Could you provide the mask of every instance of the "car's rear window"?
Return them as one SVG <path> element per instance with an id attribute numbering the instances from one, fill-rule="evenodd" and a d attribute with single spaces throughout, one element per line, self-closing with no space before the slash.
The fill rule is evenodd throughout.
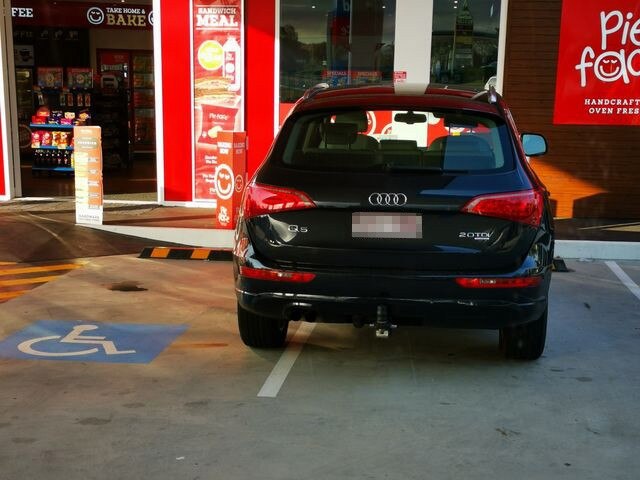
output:
<path id="1" fill-rule="evenodd" d="M 278 158 L 288 167 L 302 169 L 348 171 L 419 171 L 467 173 L 483 173 L 509 170 L 513 168 L 512 146 L 506 125 L 498 117 L 454 111 L 350 110 L 346 111 L 305 114 L 291 119 L 279 139 Z"/>

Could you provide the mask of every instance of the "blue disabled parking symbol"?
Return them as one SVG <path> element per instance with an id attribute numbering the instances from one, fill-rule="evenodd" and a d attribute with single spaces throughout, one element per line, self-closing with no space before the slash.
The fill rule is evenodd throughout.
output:
<path id="1" fill-rule="evenodd" d="M 100 362 L 115 363 L 149 363 L 187 329 L 186 325 L 125 324 L 90 322 L 56 321 L 39 321 L 0 342 L 0 357 L 9 358 Z"/>

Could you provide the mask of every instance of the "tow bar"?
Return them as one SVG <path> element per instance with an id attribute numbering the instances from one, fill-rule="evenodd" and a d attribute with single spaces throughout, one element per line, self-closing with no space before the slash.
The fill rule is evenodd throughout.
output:
<path id="1" fill-rule="evenodd" d="M 387 307 L 382 305 L 377 307 L 377 312 L 376 321 L 374 325 L 376 332 L 376 338 L 389 338 L 390 333 L 391 329 L 398 327 L 392 324 L 389 319 L 388 314 Z"/>

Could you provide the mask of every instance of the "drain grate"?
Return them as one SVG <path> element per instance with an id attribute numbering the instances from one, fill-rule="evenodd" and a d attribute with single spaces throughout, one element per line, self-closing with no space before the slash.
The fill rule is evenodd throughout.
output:
<path id="1" fill-rule="evenodd" d="M 124 281 L 122 282 L 114 283 L 109 286 L 108 289 L 113 291 L 132 292 L 147 291 L 147 289 L 139 286 L 139 282 L 133 281 Z"/>

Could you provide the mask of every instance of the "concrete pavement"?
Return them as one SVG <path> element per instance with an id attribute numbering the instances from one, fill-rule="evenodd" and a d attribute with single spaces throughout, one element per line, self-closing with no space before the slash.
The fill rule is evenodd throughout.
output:
<path id="1" fill-rule="evenodd" d="M 111 254 L 133 253 L 132 247 L 177 244 L 198 247 L 230 249 L 233 245 L 233 231 L 217 228 L 214 209 L 191 206 L 160 206 L 153 202 L 110 199 L 105 201 L 104 224 L 99 226 L 75 226 L 75 208 L 72 197 L 46 199 L 19 199 L 0 204 L 0 227 L 4 231 L 14 231 L 2 225 L 9 219 L 21 218 L 32 225 L 28 230 L 45 239 L 45 244 L 67 242 L 66 248 L 72 253 L 74 244 L 78 246 L 77 257 Z M 631 220 L 556 219 L 556 255 L 565 258 L 578 258 L 640 260 L 640 222 Z M 64 235 L 46 235 L 52 224 L 57 226 L 54 231 L 64 230 Z M 10 238 L 21 240 L 32 236 L 20 232 L 12 234 Z M 6 251 L 7 237 L 0 237 L 0 252 Z M 122 250 L 109 248 L 109 244 L 124 245 Z M 102 238 L 108 241 L 86 241 L 95 238 Z M 54 258 L 73 258 L 67 257 L 37 258 L 43 260 Z"/>
<path id="2" fill-rule="evenodd" d="M 86 259 L 86 265 L 0 306 L 0 351 L 8 338 L 43 321 L 66 321 L 86 325 L 118 324 L 183 326 L 187 328 L 149 363 L 102 363 L 79 358 L 0 358 L 0 478 L 19 479 L 253 479 L 462 479 L 635 479 L 640 468 L 640 420 L 636 414 L 640 388 L 640 300 L 604 262 L 567 261 L 571 273 L 554 273 L 551 290 L 548 346 L 542 359 L 533 363 L 505 361 L 498 353 L 496 332 L 401 328 L 388 340 L 375 340 L 372 330 L 336 325 L 316 325 L 307 337 L 297 335 L 297 325 L 291 324 L 289 350 L 300 350 L 274 397 L 257 397 L 282 357 L 279 351 L 250 350 L 240 343 L 235 320 L 235 304 L 230 263 L 141 259 L 126 255 Z M 619 266 L 636 285 L 640 280 L 639 262 L 618 262 Z M 60 343 L 57 337 L 32 345 L 41 352 L 55 351 Z M 116 347 L 125 348 L 125 337 L 115 337 Z"/>

